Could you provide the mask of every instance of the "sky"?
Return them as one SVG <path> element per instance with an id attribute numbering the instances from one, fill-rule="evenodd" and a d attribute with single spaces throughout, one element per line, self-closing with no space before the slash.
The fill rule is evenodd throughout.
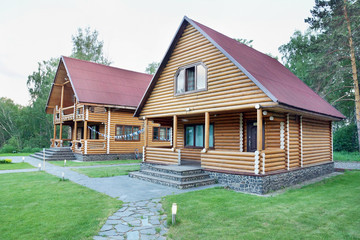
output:
<path id="1" fill-rule="evenodd" d="M 28 105 L 30 100 L 26 84 L 28 76 L 37 70 L 38 62 L 70 55 L 72 50 L 71 36 L 76 34 L 78 28 L 90 27 L 99 31 L 99 39 L 104 41 L 104 55 L 112 61 L 112 66 L 140 72 L 144 72 L 148 64 L 155 61 L 160 62 L 164 56 L 184 16 L 188 17 L 233 38 L 241 38 L 253 40 L 253 47 L 259 51 L 281 57 L 277 47 L 288 42 L 295 30 L 304 31 L 308 26 L 303 20 L 310 16 L 310 11 L 314 5 L 314 0 L 196 0 L 64 0 L 58 1 L 48 0 L 0 0 L 0 97 L 10 98 L 17 104 Z"/>

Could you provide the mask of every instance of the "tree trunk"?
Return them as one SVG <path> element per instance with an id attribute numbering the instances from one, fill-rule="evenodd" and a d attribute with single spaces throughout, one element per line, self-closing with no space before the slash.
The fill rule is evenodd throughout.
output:
<path id="1" fill-rule="evenodd" d="M 347 25 L 347 27 L 349 38 L 349 43 L 351 59 L 352 73 L 354 84 L 355 99 L 356 117 L 357 128 L 359 144 L 359 152 L 360 150 L 360 106 L 359 87 L 357 75 L 356 61 L 355 56 L 355 52 L 353 44 L 351 29 L 350 21 L 347 12 L 347 0 L 344 0 L 344 14 Z"/>

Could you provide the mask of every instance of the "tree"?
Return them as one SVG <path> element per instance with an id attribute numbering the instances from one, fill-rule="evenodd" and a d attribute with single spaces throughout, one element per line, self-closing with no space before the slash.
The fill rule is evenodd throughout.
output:
<path id="1" fill-rule="evenodd" d="M 152 75 L 156 73 L 157 70 L 160 65 L 160 63 L 158 62 L 153 62 L 149 64 L 148 63 L 148 67 L 147 65 L 145 72 L 146 70 L 146 73 L 151 74 L 152 74 Z"/>
<path id="2" fill-rule="evenodd" d="M 254 47 L 252 45 L 253 40 L 251 40 L 240 38 L 234 38 L 234 40 L 235 40 L 246 45 L 250 47 Z"/>
<path id="3" fill-rule="evenodd" d="M 88 27 L 83 30 L 82 28 L 78 28 L 77 34 L 72 36 L 73 48 L 71 57 L 84 60 L 102 64 L 106 65 L 110 65 L 111 61 L 104 56 L 103 49 L 103 41 L 98 40 L 98 36 L 99 34 L 97 30 L 90 31 L 92 30 Z"/>

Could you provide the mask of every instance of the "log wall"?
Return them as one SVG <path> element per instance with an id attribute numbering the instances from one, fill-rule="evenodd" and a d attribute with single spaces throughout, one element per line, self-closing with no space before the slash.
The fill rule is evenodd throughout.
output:
<path id="1" fill-rule="evenodd" d="M 167 148 L 159 148 L 147 147 L 145 151 L 145 158 L 147 163 L 164 164 L 170 164 L 175 165 L 173 164 L 178 164 L 178 152 L 174 151 L 171 150 L 173 149 Z"/>
<path id="2" fill-rule="evenodd" d="M 256 104 L 273 103 L 271 99 L 264 93 L 242 72 L 237 67 L 203 36 L 195 29 L 192 26 L 188 25 L 177 43 L 173 52 L 158 80 L 141 112 L 141 116 L 145 116 L 149 117 L 157 115 L 169 115 L 185 113 L 185 108 L 190 108 L 192 112 L 201 112 L 221 110 L 228 108 L 237 108 L 252 107 Z M 208 69 L 207 90 L 183 94 L 175 96 L 174 91 L 174 80 L 175 74 L 179 67 L 202 61 Z"/>

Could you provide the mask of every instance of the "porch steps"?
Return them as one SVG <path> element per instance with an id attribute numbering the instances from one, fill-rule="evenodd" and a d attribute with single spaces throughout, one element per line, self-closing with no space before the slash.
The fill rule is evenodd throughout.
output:
<path id="1" fill-rule="evenodd" d="M 129 177 L 135 178 L 154 183 L 172 187 L 180 189 L 184 189 L 189 188 L 215 184 L 215 180 L 210 177 L 203 169 L 199 167 L 189 166 L 171 166 L 153 165 L 143 164 L 141 171 L 137 172 L 130 172 Z"/>
<path id="2" fill-rule="evenodd" d="M 61 161 L 66 159 L 67 160 L 76 160 L 76 158 L 74 154 L 71 149 L 72 148 L 66 147 L 59 147 L 55 148 L 51 148 L 45 149 L 45 160 L 48 161 Z M 42 160 L 43 160 L 43 152 L 41 151 L 29 156 Z"/>

